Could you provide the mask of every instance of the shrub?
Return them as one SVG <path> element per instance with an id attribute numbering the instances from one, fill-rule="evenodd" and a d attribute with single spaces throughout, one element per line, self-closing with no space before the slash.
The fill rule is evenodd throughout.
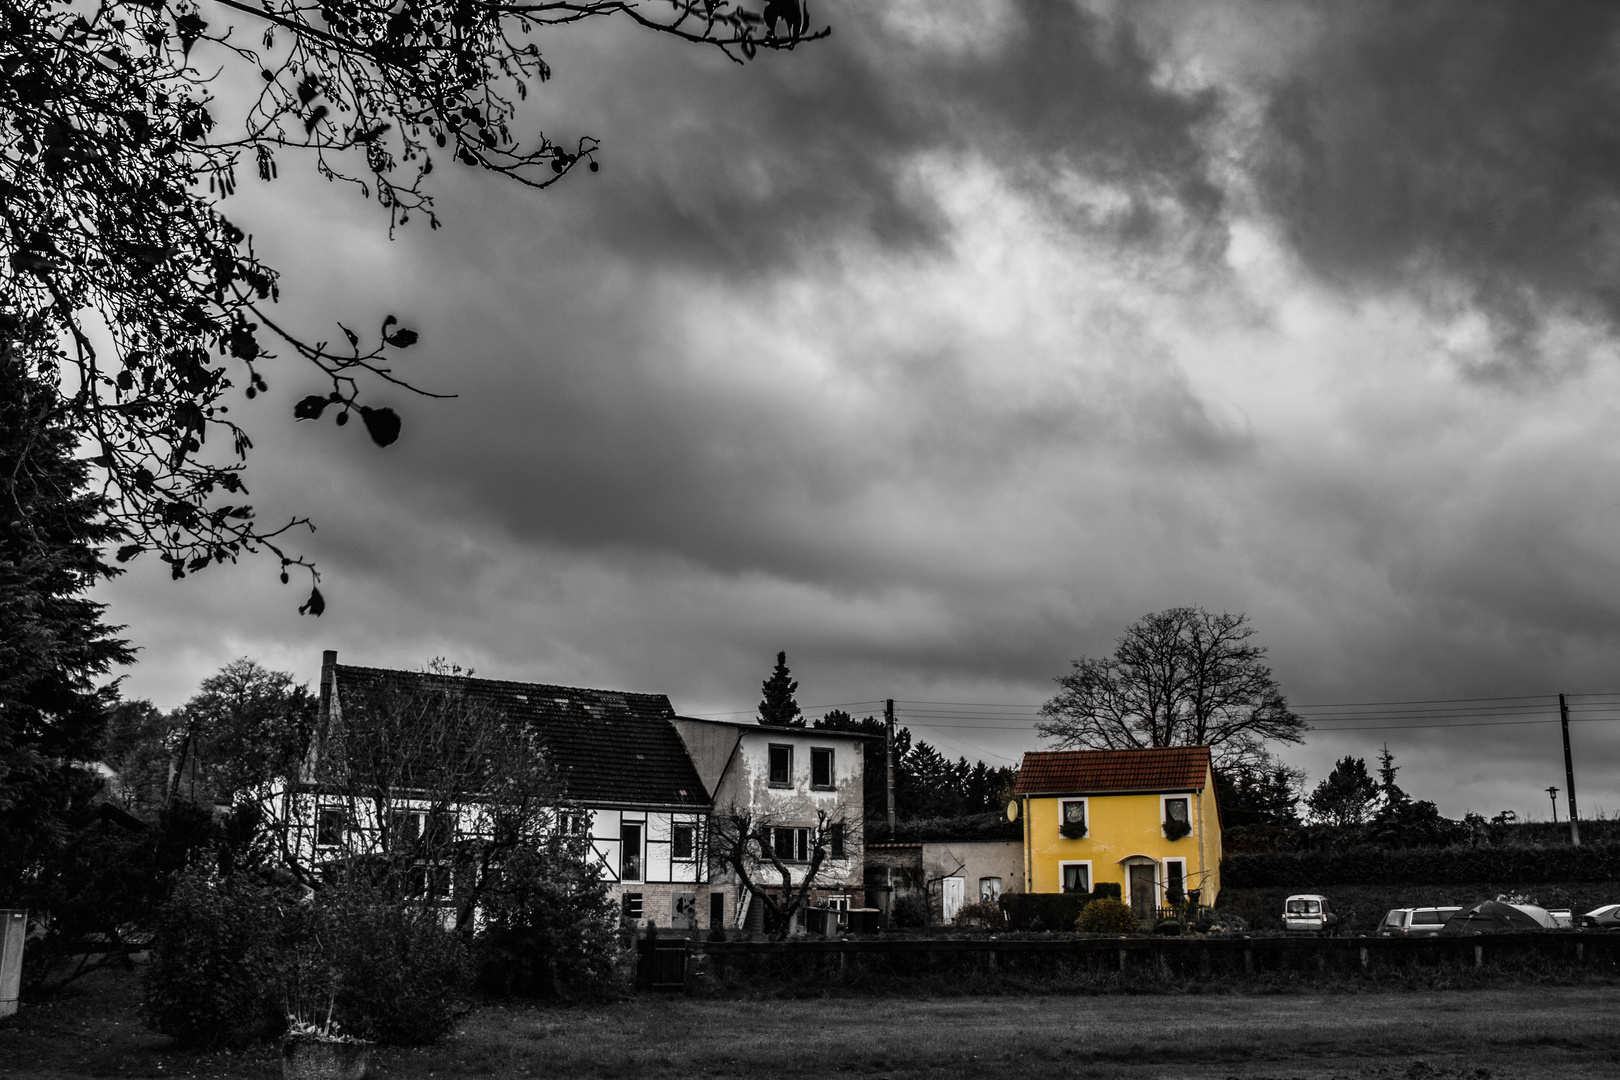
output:
<path id="1" fill-rule="evenodd" d="M 1075 929 L 1085 933 L 1114 934 L 1124 934 L 1137 931 L 1140 921 L 1134 911 L 1120 900 L 1108 896 L 1089 902 L 1074 923 Z"/>
<path id="2" fill-rule="evenodd" d="M 158 918 L 146 988 L 146 1009 L 151 1025 L 187 1045 L 238 1046 L 279 1034 L 286 1024 L 281 984 L 282 967 L 277 939 L 281 926 L 281 901 L 274 891 L 244 876 L 221 878 L 200 868 L 182 874 Z"/>
<path id="3" fill-rule="evenodd" d="M 516 852 L 505 865 L 500 887 L 486 898 L 487 927 L 474 944 L 479 988 L 497 995 L 547 998 L 562 997 L 595 997 L 609 992 L 618 977 L 622 940 L 619 932 L 620 912 L 601 876 L 598 862 L 588 860 L 569 837 L 552 837 L 540 850 Z"/>
<path id="4" fill-rule="evenodd" d="M 440 910 L 397 901 L 365 887 L 351 884 L 322 891 L 308 915 L 310 932 L 299 936 L 299 970 L 307 975 L 300 989 L 307 1008 L 318 1005 L 323 989 L 333 1002 L 335 1017 L 345 1033 L 384 1043 L 414 1045 L 431 1043 L 451 1030 L 463 1010 L 472 969 L 463 942 L 444 926 Z"/>
<path id="5" fill-rule="evenodd" d="M 1002 928 L 1006 923 L 1006 918 L 998 902 L 983 900 L 966 904 L 958 911 L 954 921 L 955 925 L 962 927 Z"/>
<path id="6" fill-rule="evenodd" d="M 897 894 L 892 903 L 890 913 L 890 922 L 896 928 L 905 929 L 926 927 L 929 923 L 929 904 L 924 894 L 914 891 Z"/>
<path id="7" fill-rule="evenodd" d="M 1289 887 L 1308 882 L 1320 886 L 1344 884 L 1381 885 L 1393 883 L 1445 885 L 1485 881 L 1550 882 L 1598 882 L 1620 880 L 1620 843 L 1579 847 L 1463 847 L 1384 849 L 1365 846 L 1348 849 L 1230 854 L 1222 858 L 1222 885 L 1231 888 Z"/>

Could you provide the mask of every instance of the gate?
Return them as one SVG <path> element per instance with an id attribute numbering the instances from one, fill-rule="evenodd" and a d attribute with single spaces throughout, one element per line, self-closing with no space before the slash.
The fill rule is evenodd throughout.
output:
<path id="1" fill-rule="evenodd" d="M 638 944 L 637 985 L 640 989 L 658 991 L 683 991 L 686 985 L 687 959 L 687 940 L 682 938 L 651 938 L 639 939 Z"/>

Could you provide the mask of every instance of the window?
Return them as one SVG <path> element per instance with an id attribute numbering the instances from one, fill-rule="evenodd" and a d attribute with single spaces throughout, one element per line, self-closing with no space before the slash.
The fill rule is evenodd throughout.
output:
<path id="1" fill-rule="evenodd" d="M 772 830 L 772 850 L 776 858 L 783 862 L 804 862 L 809 860 L 808 846 L 809 830 L 805 828 L 777 827 Z"/>
<path id="2" fill-rule="evenodd" d="M 448 846 L 454 838 L 453 818 L 450 810 L 442 808 L 431 812 L 425 817 L 426 831 L 423 839 L 426 844 L 433 847 Z"/>
<path id="3" fill-rule="evenodd" d="M 412 811 L 390 811 L 388 818 L 388 826 L 387 849 L 392 852 L 409 852 L 415 848 L 420 837 L 422 815 Z"/>
<path id="4" fill-rule="evenodd" d="M 1086 800 L 1066 800 L 1061 803 L 1060 832 L 1066 839 L 1083 839 L 1087 834 L 1087 813 Z"/>
<path id="5" fill-rule="evenodd" d="M 316 827 L 316 844 L 320 847 L 337 847 L 343 844 L 346 830 L 347 818 L 346 811 L 341 807 L 329 807 L 318 810 Z"/>
<path id="6" fill-rule="evenodd" d="M 624 881 L 640 881 L 642 877 L 642 825 L 638 823 L 626 823 L 621 826 L 621 856 L 620 879 Z"/>
<path id="7" fill-rule="evenodd" d="M 834 751 L 829 748 L 811 748 L 811 788 L 829 790 L 834 788 Z"/>
<path id="8" fill-rule="evenodd" d="M 715 928 L 725 926 L 724 905 L 724 894 L 719 892 L 711 892 L 709 896 L 710 911 L 709 916 L 709 926 Z"/>
<path id="9" fill-rule="evenodd" d="M 1060 862 L 1061 880 L 1062 891 L 1066 893 L 1073 892 L 1089 892 L 1091 888 L 1090 871 L 1090 862 Z"/>
<path id="10" fill-rule="evenodd" d="M 1165 896 L 1167 901 L 1174 902 L 1185 899 L 1185 859 L 1165 859 L 1164 864 L 1164 876 Z"/>
<path id="11" fill-rule="evenodd" d="M 451 875 L 449 866 L 435 864 L 421 864 L 411 867 L 408 878 L 410 894 L 414 897 L 433 900 L 446 899 L 451 896 Z"/>
<path id="12" fill-rule="evenodd" d="M 639 920 L 643 913 L 643 898 L 641 893 L 625 893 L 622 897 L 622 911 L 624 919 Z"/>
<path id="13" fill-rule="evenodd" d="M 1001 877 L 984 877 L 979 880 L 980 899 L 984 902 L 993 902 L 998 901 L 1001 895 L 1002 881 Z"/>
<path id="14" fill-rule="evenodd" d="M 768 781 L 771 786 L 790 786 L 792 777 L 792 746 L 773 744 L 769 746 L 769 774 Z"/>
<path id="15" fill-rule="evenodd" d="M 1178 839 L 1190 833 L 1189 800 L 1186 796 L 1166 796 L 1162 798 L 1164 836 L 1173 839 Z"/>
<path id="16" fill-rule="evenodd" d="M 1290 915 L 1317 914 L 1321 912 L 1321 901 L 1316 899 L 1291 899 L 1286 902 L 1285 910 Z"/>
<path id="17" fill-rule="evenodd" d="M 695 829 L 693 825 L 676 823 L 672 826 L 671 853 L 673 859 L 688 861 L 694 858 L 694 843 Z"/>
<path id="18" fill-rule="evenodd" d="M 830 825 L 830 857 L 834 859 L 846 859 L 844 824 L 840 822 Z"/>
<path id="19" fill-rule="evenodd" d="M 850 897 L 847 895 L 832 895 L 826 898 L 826 905 L 829 909 L 842 912 L 846 912 L 850 910 Z"/>

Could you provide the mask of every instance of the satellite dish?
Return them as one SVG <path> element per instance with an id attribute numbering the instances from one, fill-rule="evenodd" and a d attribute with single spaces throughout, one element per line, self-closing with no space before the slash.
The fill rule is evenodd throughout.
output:
<path id="1" fill-rule="evenodd" d="M 1008 802 L 1006 809 L 1006 815 L 1009 822 L 1017 821 L 1018 817 L 1019 808 L 1017 799 L 1013 799 Z"/>

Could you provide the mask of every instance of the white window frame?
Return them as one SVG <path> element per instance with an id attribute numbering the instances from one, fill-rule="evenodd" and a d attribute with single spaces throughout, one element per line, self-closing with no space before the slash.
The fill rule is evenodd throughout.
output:
<path id="1" fill-rule="evenodd" d="M 1078 802 L 1082 805 L 1082 812 L 1087 834 L 1079 839 L 1090 839 L 1091 817 L 1089 803 L 1089 797 L 1081 796 L 1082 797 L 1063 798 L 1059 799 L 1058 813 L 1059 839 L 1068 839 L 1060 834 L 1065 824 L 1065 805 Z"/>
<path id="2" fill-rule="evenodd" d="M 1190 886 L 1188 876 L 1187 857 L 1168 857 L 1160 860 L 1158 891 L 1167 903 L 1158 906 L 1167 906 L 1168 900 L 1168 883 L 1170 879 L 1168 872 L 1169 864 L 1175 863 L 1180 865 L 1184 901 L 1186 893 Z"/>
<path id="3" fill-rule="evenodd" d="M 1089 893 L 1095 890 L 1095 882 L 1092 871 L 1092 860 L 1060 860 L 1058 864 L 1059 871 L 1057 884 L 1059 893 L 1064 892 L 1063 884 L 1064 874 L 1064 869 L 1069 866 L 1081 866 L 1085 868 L 1086 888 L 1084 892 Z"/>
<path id="4" fill-rule="evenodd" d="M 1194 805 L 1195 797 L 1193 793 L 1169 793 L 1160 795 L 1161 809 L 1160 815 L 1161 821 L 1161 837 L 1168 838 L 1164 827 L 1168 821 L 1167 802 L 1173 799 L 1185 800 L 1188 808 L 1188 823 L 1191 830 L 1194 826 Z"/>

